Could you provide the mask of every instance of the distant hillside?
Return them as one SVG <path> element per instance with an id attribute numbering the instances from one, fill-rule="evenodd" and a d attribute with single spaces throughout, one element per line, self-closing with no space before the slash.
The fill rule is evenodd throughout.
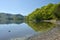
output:
<path id="1" fill-rule="evenodd" d="M 24 16 L 23 16 L 20 14 L 14 14 L 4 13 L 0 13 L 0 23 L 19 23 L 24 21 Z"/>

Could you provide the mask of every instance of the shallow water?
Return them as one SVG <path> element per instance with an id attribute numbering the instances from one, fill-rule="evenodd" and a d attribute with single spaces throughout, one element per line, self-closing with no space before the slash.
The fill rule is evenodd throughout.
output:
<path id="1" fill-rule="evenodd" d="M 0 24 L 0 40 L 11 40 L 17 38 L 22 38 L 27 37 L 36 33 L 31 27 L 28 27 L 28 25 L 24 23 L 20 24 Z"/>

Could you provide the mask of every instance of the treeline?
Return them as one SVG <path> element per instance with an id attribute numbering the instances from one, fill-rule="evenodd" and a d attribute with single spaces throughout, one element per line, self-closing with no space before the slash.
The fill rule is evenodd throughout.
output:
<path id="1" fill-rule="evenodd" d="M 56 4 L 53 4 L 51 3 L 47 5 L 40 8 L 38 8 L 30 14 L 27 16 L 26 15 L 26 20 L 30 20 L 31 21 L 36 20 L 40 21 L 41 20 L 60 20 L 60 3 Z"/>

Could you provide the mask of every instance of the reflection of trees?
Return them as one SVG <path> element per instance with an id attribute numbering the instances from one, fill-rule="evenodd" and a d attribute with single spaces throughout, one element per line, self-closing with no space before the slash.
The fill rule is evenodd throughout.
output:
<path id="1" fill-rule="evenodd" d="M 52 23 L 48 22 L 37 22 L 39 23 L 35 22 L 29 21 L 31 22 L 27 22 L 27 23 L 30 27 L 36 31 L 47 31 L 53 28 L 54 27 L 56 26 Z"/>
<path id="2" fill-rule="evenodd" d="M 23 20 L 16 21 L 12 20 L 6 20 L 4 21 L 0 21 L 0 24 L 10 24 L 15 23 L 16 24 L 20 24 L 24 22 Z"/>
<path id="3" fill-rule="evenodd" d="M 10 24 L 15 23 L 16 24 L 20 24 L 24 22 L 24 20 L 15 21 L 13 20 L 0 20 L 0 24 Z"/>

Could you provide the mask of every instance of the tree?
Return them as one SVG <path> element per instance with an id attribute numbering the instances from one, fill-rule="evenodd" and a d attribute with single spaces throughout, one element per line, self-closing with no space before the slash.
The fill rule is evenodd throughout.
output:
<path id="1" fill-rule="evenodd" d="M 60 4 L 53 4 L 51 3 L 47 5 L 40 8 L 38 8 L 30 14 L 27 16 L 27 19 L 31 21 L 36 20 L 53 20 L 54 19 L 55 20 L 60 19 Z"/>

